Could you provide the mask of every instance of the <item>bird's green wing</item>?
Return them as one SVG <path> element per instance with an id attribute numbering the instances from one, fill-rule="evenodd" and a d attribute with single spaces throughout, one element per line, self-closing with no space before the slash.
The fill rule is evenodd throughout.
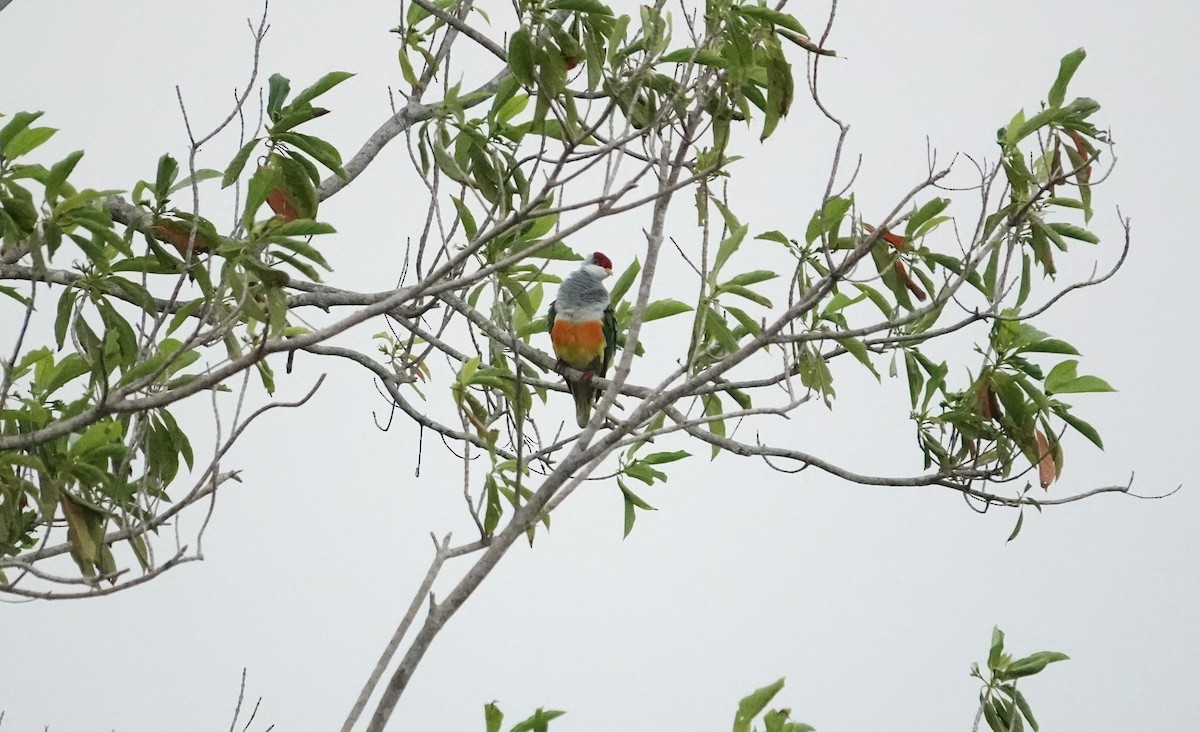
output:
<path id="1" fill-rule="evenodd" d="M 605 377 L 614 357 L 617 346 L 617 320 L 614 309 L 610 305 L 606 310 L 603 317 L 603 331 L 605 343 L 603 356 L 601 365 L 598 371 L 598 376 Z"/>

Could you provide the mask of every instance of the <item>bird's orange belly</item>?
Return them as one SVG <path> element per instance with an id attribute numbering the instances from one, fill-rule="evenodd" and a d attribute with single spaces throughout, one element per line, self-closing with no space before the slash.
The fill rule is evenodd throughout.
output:
<path id="1" fill-rule="evenodd" d="M 556 319 L 551 334 L 551 338 L 555 354 L 558 358 L 574 367 L 583 369 L 599 359 L 606 345 L 601 321 L 577 322 Z"/>

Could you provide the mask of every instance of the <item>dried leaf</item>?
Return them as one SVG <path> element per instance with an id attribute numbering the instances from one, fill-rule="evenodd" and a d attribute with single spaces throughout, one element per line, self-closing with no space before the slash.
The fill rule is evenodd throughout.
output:
<path id="1" fill-rule="evenodd" d="M 273 212 L 286 222 L 290 222 L 299 219 L 300 215 L 298 211 L 293 205 L 281 188 L 275 188 L 267 197 L 266 202 Z"/>
<path id="2" fill-rule="evenodd" d="M 1039 458 L 1038 467 L 1040 486 L 1046 490 L 1056 477 L 1056 468 L 1053 453 L 1050 448 L 1047 438 L 1039 428 L 1036 433 L 1038 447 L 1038 454 Z"/>
<path id="3" fill-rule="evenodd" d="M 907 272 L 902 262 L 896 260 L 894 267 L 897 274 L 904 283 L 906 287 L 919 301 L 923 301 L 927 299 L 927 295 L 921 287 Z M 884 234 L 885 238 L 894 235 Z M 900 245 L 896 245 L 898 249 Z"/>

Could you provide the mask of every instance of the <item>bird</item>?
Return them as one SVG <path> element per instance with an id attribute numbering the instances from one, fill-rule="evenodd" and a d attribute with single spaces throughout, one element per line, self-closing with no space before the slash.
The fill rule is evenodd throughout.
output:
<path id="1" fill-rule="evenodd" d="M 577 424 L 582 428 L 586 427 L 593 407 L 602 392 L 590 383 L 594 375 L 605 377 L 616 350 L 617 324 L 609 293 L 602 281 L 612 275 L 612 262 L 604 253 L 594 252 L 560 286 L 556 300 L 550 304 L 547 316 L 547 327 L 558 362 L 555 367 L 562 372 L 566 366 L 585 374 L 580 380 L 567 378 L 567 386 L 575 400 Z"/>

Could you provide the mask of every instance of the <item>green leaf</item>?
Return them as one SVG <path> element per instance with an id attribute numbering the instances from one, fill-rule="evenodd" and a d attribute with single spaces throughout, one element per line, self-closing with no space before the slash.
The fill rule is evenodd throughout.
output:
<path id="1" fill-rule="evenodd" d="M 752 318 L 744 311 L 739 308 L 728 305 L 723 305 L 723 308 L 737 320 L 744 333 L 748 333 L 758 335 L 762 329 L 760 322 Z"/>
<path id="2" fill-rule="evenodd" d="M 1100 449 L 1104 449 L 1102 440 L 1097 430 L 1088 423 L 1070 413 L 1065 406 L 1059 406 L 1054 409 L 1055 413 L 1068 424 L 1094 444 Z"/>
<path id="3" fill-rule="evenodd" d="M 772 241 L 786 246 L 790 246 L 791 242 L 783 233 L 777 230 L 773 230 L 764 232 L 756 236 L 754 239 Z"/>
<path id="4" fill-rule="evenodd" d="M 171 195 L 182 189 L 190 187 L 194 183 L 199 183 L 208 180 L 221 177 L 222 172 L 205 168 L 196 170 L 195 174 L 186 177 L 176 183 L 168 189 L 167 194 Z"/>
<path id="5" fill-rule="evenodd" d="M 402 76 L 409 86 L 415 89 L 419 82 L 409 58 L 407 45 L 402 45 L 398 50 L 397 54 Z M 415 3 L 411 3 L 409 7 L 410 12 L 415 8 L 420 9 Z"/>
<path id="6" fill-rule="evenodd" d="M 1085 208 L 1083 202 L 1077 199 L 1056 196 L 1045 199 L 1046 206 L 1057 206 L 1081 210 Z"/>
<path id="7" fill-rule="evenodd" d="M 498 123 L 507 123 L 526 109 L 530 98 L 527 94 L 513 95 L 499 107 L 495 113 L 495 118 Z"/>
<path id="8" fill-rule="evenodd" d="M 1031 267 L 1032 260 L 1027 251 L 1022 253 L 1022 271 L 1020 277 L 1020 282 L 1016 304 L 1018 310 L 1024 305 L 1031 291 L 1032 284 Z"/>
<path id="9" fill-rule="evenodd" d="M 90 452 L 106 444 L 121 440 L 121 426 L 119 422 L 113 421 L 100 421 L 89 426 L 71 447 L 71 454 L 77 456 L 84 456 Z"/>
<path id="10" fill-rule="evenodd" d="M 534 241 L 544 236 L 553 229 L 558 220 L 558 214 L 552 214 L 535 218 L 529 223 L 528 228 L 523 231 L 521 235 L 522 239 L 528 241 Z M 537 211 L 531 212 L 531 216 L 536 216 Z"/>
<path id="11" fill-rule="evenodd" d="M 1049 105 L 1056 108 L 1061 106 L 1065 96 L 1066 89 L 1077 69 L 1086 57 L 1086 51 L 1081 47 L 1064 56 L 1060 62 L 1060 67 L 1057 77 L 1050 90 L 1048 96 Z"/>
<path id="12" fill-rule="evenodd" d="M 737 275 L 723 284 L 730 285 L 736 285 L 747 286 L 770 280 L 779 276 L 776 272 L 768 270 L 757 270 Z"/>
<path id="13" fill-rule="evenodd" d="M 701 394 L 701 399 L 704 409 L 706 417 L 717 417 L 723 413 L 721 402 L 719 397 L 716 393 Z M 708 422 L 709 430 L 714 436 L 723 437 L 727 434 L 724 420 L 719 419 Z M 714 444 L 712 447 L 710 460 L 716 458 L 722 448 Z"/>
<path id="14" fill-rule="evenodd" d="M 781 678 L 775 682 L 759 689 L 744 698 L 739 702 L 733 725 L 733 732 L 750 732 L 753 719 L 762 712 L 779 691 L 784 687 L 785 678 Z"/>
<path id="15" fill-rule="evenodd" d="M 582 13 L 612 16 L 613 12 L 609 7 L 598 0 L 551 0 L 547 5 L 548 8 L 554 10 L 564 10 Z"/>
<path id="16" fill-rule="evenodd" d="M 268 132 L 273 135 L 287 131 L 314 119 L 330 113 L 328 109 L 307 105 L 299 108 L 287 107 L 281 113 L 277 121 L 269 127 Z"/>
<path id="17" fill-rule="evenodd" d="M 837 342 L 841 345 L 861 363 L 869 369 L 872 374 L 876 377 L 877 381 L 881 381 L 881 377 L 870 359 L 870 354 L 864 343 L 856 338 L 848 337 L 843 338 L 838 338 Z"/>
<path id="18" fill-rule="evenodd" d="M 1100 241 L 1099 237 L 1093 233 L 1081 227 L 1066 223 L 1049 223 L 1048 225 L 1051 229 L 1060 235 L 1097 245 Z"/>
<path id="19" fill-rule="evenodd" d="M 91 371 L 92 366 L 80 353 L 70 353 L 58 363 L 47 377 L 43 385 L 44 392 L 43 396 L 47 398 L 60 388 L 76 378 Z"/>
<path id="20" fill-rule="evenodd" d="M 754 5 L 736 5 L 732 8 L 739 14 L 743 16 L 767 22 L 773 25 L 788 29 L 802 36 L 808 36 L 806 29 L 791 15 L 764 6 Z"/>
<path id="21" fill-rule="evenodd" d="M 719 291 L 741 297 L 752 301 L 764 307 L 769 308 L 773 307 L 772 301 L 767 297 L 755 292 L 744 286 L 727 284 L 721 286 Z"/>
<path id="22" fill-rule="evenodd" d="M 663 56 L 659 61 L 665 63 L 685 63 L 691 61 L 703 65 L 718 68 L 728 68 L 728 63 L 722 55 L 716 51 L 709 49 L 698 49 L 694 47 L 688 47 L 675 50 Z"/>
<path id="23" fill-rule="evenodd" d="M 156 174 L 156 178 L 154 188 L 155 195 L 159 201 L 165 200 L 172 185 L 178 176 L 179 168 L 178 162 L 168 154 L 164 154 L 159 159 Z"/>
<path id="24" fill-rule="evenodd" d="M 610 298 L 611 302 L 615 303 L 619 302 L 624 298 L 640 271 L 640 264 L 639 260 L 635 258 L 618 278 L 611 291 Z"/>
<path id="25" fill-rule="evenodd" d="M 558 717 L 562 716 L 565 712 L 557 710 L 542 710 L 540 707 L 532 716 L 511 728 L 510 732 L 546 732 L 548 726 L 548 722 Z"/>
<path id="26" fill-rule="evenodd" d="M 469 241 L 474 239 L 478 229 L 473 215 L 462 199 L 452 196 L 452 200 L 456 208 L 465 233 Z"/>
<path id="27" fill-rule="evenodd" d="M 292 146 L 307 154 L 340 177 L 346 179 L 348 175 L 342 166 L 342 161 L 340 155 L 335 147 L 322 139 L 309 135 L 293 132 L 286 132 L 274 135 L 274 139 Z"/>
<path id="28" fill-rule="evenodd" d="M 285 77 L 277 73 L 270 76 L 269 81 L 269 85 L 267 110 L 267 115 L 271 120 L 275 120 L 290 90 L 290 81 Z"/>
<path id="29" fill-rule="evenodd" d="M 282 171 L 276 166 L 267 166 L 258 169 L 251 178 L 247 187 L 245 206 L 243 214 L 243 225 L 247 230 L 252 229 L 256 214 L 273 190 L 279 186 L 283 178 Z"/>
<path id="30" fill-rule="evenodd" d="M 568 245 L 565 242 L 559 241 L 547 246 L 541 246 L 532 256 L 546 259 L 564 261 L 580 261 L 584 258 Z"/>
<path id="31" fill-rule="evenodd" d="M 692 307 L 678 300 L 672 299 L 662 299 L 648 304 L 644 313 L 643 322 L 647 322 L 676 315 L 680 313 L 691 311 Z"/>
<path id="32" fill-rule="evenodd" d="M 911 405 L 915 409 L 924 384 L 924 376 L 919 367 L 919 363 L 912 353 L 906 351 L 904 354 L 907 378 L 910 394 Z"/>
<path id="33" fill-rule="evenodd" d="M 328 271 L 333 270 L 322 254 L 315 248 L 305 241 L 293 238 L 272 236 L 271 240 L 279 247 L 286 249 L 320 266 Z M 288 262 L 302 271 L 311 279 L 319 280 L 315 272 L 295 261 L 291 257 L 273 249 L 272 255 Z"/>
<path id="34" fill-rule="evenodd" d="M 271 229 L 269 233 L 273 236 L 309 236 L 336 233 L 334 227 L 326 223 L 318 222 L 311 219 L 296 219 Z"/>
<path id="35" fill-rule="evenodd" d="M 6 149 L 10 141 L 18 134 L 24 130 L 34 121 L 42 116 L 44 112 L 17 112 L 0 130 L 0 151 L 7 153 Z"/>
<path id="36" fill-rule="evenodd" d="M 988 660 L 988 668 L 993 671 L 997 670 L 1002 659 L 1004 646 L 1004 633 L 998 626 L 994 626 Z"/>
<path id="37" fill-rule="evenodd" d="M 1069 360 L 1060 363 L 1051 369 L 1044 382 L 1047 394 L 1107 392 L 1116 391 L 1108 383 L 1098 377 L 1089 375 L 1081 376 L 1077 375 L 1078 360 Z"/>
<path id="38" fill-rule="evenodd" d="M 716 313 L 710 310 L 707 317 L 704 321 L 705 325 L 705 332 L 728 353 L 735 352 L 738 348 L 738 342 L 727 322 Z"/>
<path id="39" fill-rule="evenodd" d="M 627 488 L 622 481 L 618 480 L 618 485 L 623 497 L 624 511 L 624 532 L 623 536 L 627 537 L 631 531 L 636 520 L 636 509 L 649 510 L 656 510 Z"/>
<path id="40" fill-rule="evenodd" d="M 801 356 L 798 363 L 799 374 L 801 382 L 804 386 L 821 394 L 827 400 L 835 394 L 832 384 L 832 374 L 825 360 L 817 353 L 806 349 Z"/>
<path id="41" fill-rule="evenodd" d="M 692 456 L 690 452 L 683 450 L 669 452 L 658 452 L 652 453 L 641 459 L 641 462 L 652 465 L 672 462 Z"/>
<path id="42" fill-rule="evenodd" d="M 1014 683 L 1011 695 L 1018 708 L 1029 724 L 1033 732 L 1039 732 L 1039 727 L 1030 707 L 1023 694 L 1016 688 Z"/>
<path id="43" fill-rule="evenodd" d="M 481 361 L 480 356 L 474 356 L 465 362 L 458 373 L 457 382 L 461 385 L 465 386 L 471 382 L 480 365 Z"/>
<path id="44" fill-rule="evenodd" d="M 1056 394 L 1079 393 L 1112 392 L 1117 391 L 1103 379 L 1090 375 L 1084 375 L 1076 378 L 1064 384 L 1059 384 L 1057 389 L 1052 390 Z M 1047 392 L 1052 391 L 1048 387 Z"/>
<path id="45" fill-rule="evenodd" d="M 241 147 L 225 170 L 222 179 L 222 188 L 228 187 L 238 178 L 243 170 L 250 155 L 256 146 L 261 142 L 261 138 L 254 138 Z"/>
<path id="46" fill-rule="evenodd" d="M 948 198 L 934 198 L 923 205 L 911 216 L 906 226 L 906 231 L 905 238 L 909 240 L 915 237 L 924 225 L 947 208 L 950 202 Z"/>
<path id="47" fill-rule="evenodd" d="M 781 118 L 786 116 L 790 108 L 794 94 L 794 84 L 791 67 L 784 57 L 781 50 L 777 49 L 768 53 L 765 63 L 767 86 L 767 94 L 764 125 L 760 137 L 760 141 L 767 139 L 773 133 Z"/>
<path id="48" fill-rule="evenodd" d="M 15 300 L 24 307 L 29 307 L 31 302 L 29 298 L 23 295 L 14 288 L 7 286 L 0 286 L 0 293 Z"/>
<path id="49" fill-rule="evenodd" d="M 1018 518 L 1010 534 L 1007 538 L 1005 543 L 1008 543 L 1014 540 L 1019 534 L 1023 524 L 1023 511 L 1019 513 Z"/>
<path id="50" fill-rule="evenodd" d="M 1026 352 L 1049 353 L 1072 355 L 1079 355 L 1079 352 L 1070 344 L 1058 339 L 1048 338 L 1019 348 L 1018 352 Z"/>
<path id="51" fill-rule="evenodd" d="M 990 728 L 995 732 L 1012 732 L 1006 720 L 1005 705 L 998 699 L 992 698 L 983 703 L 984 716 Z"/>
<path id="52" fill-rule="evenodd" d="M 334 71 L 326 74 L 313 84 L 299 93 L 288 106 L 295 109 L 299 109 L 317 97 L 325 93 L 337 85 L 354 76 L 351 72 Z"/>
<path id="53" fill-rule="evenodd" d="M 533 59 L 533 42 L 529 29 L 523 26 L 513 34 L 509 41 L 508 52 L 509 66 L 515 78 L 524 86 L 532 86 L 536 81 Z"/>
<path id="54" fill-rule="evenodd" d="M 183 305 L 173 316 L 168 326 L 167 335 L 174 333 L 187 319 L 195 315 L 200 309 L 208 304 L 204 298 L 199 298 Z"/>
<path id="55" fill-rule="evenodd" d="M 503 714 L 494 702 L 485 705 L 485 716 L 486 732 L 499 732 L 503 719 Z M 413 4 L 412 7 L 420 7 Z"/>
<path id="56" fill-rule="evenodd" d="M 483 527 L 485 536 L 493 536 L 503 512 L 500 498 L 499 486 L 490 474 L 485 481 L 486 499 L 486 506 Z"/>
<path id="57" fill-rule="evenodd" d="M 812 244 L 824 234 L 830 234 L 835 232 L 853 204 L 853 198 L 832 197 L 811 217 L 806 233 L 806 240 L 808 244 Z"/>
<path id="58" fill-rule="evenodd" d="M 52 204 L 62 186 L 84 154 L 83 151 L 75 151 L 62 160 L 52 166 L 44 181 L 45 193 L 45 199 L 48 204 Z"/>
<path id="59" fill-rule="evenodd" d="M 58 350 L 63 348 L 67 331 L 76 300 L 77 290 L 67 287 L 58 300 L 54 330 L 55 338 Z"/>
<path id="60" fill-rule="evenodd" d="M 734 252 L 738 249 L 745 238 L 749 230 L 749 224 L 743 224 L 735 227 L 731 227 L 731 232 L 729 236 L 720 243 L 710 276 L 715 276 Z"/>
<path id="61" fill-rule="evenodd" d="M 278 159 L 283 161 L 289 161 L 300 168 L 311 184 L 310 188 L 314 190 L 311 210 L 315 212 L 317 203 L 315 196 L 315 186 L 319 185 L 321 181 L 321 175 L 316 165 L 304 155 L 294 151 L 289 151 Z M 286 170 L 292 166 L 285 162 L 283 164 Z"/>
<path id="62" fill-rule="evenodd" d="M 14 159 L 31 151 L 45 142 L 58 131 L 53 128 L 45 127 L 25 128 L 14 135 L 3 147 L 4 156 L 10 160 Z"/>
<path id="63" fill-rule="evenodd" d="M 1044 652 L 1035 653 L 1025 658 L 1014 661 L 1005 669 L 1003 677 L 1007 679 L 1013 679 L 1033 675 L 1039 673 L 1050 663 L 1069 660 L 1069 655 L 1057 652 Z"/>
<path id="64" fill-rule="evenodd" d="M 459 164 L 455 157 L 450 153 L 440 141 L 435 139 L 431 143 L 434 158 L 440 170 L 453 180 L 464 185 L 474 185 L 474 182 L 467 173 Z"/>

